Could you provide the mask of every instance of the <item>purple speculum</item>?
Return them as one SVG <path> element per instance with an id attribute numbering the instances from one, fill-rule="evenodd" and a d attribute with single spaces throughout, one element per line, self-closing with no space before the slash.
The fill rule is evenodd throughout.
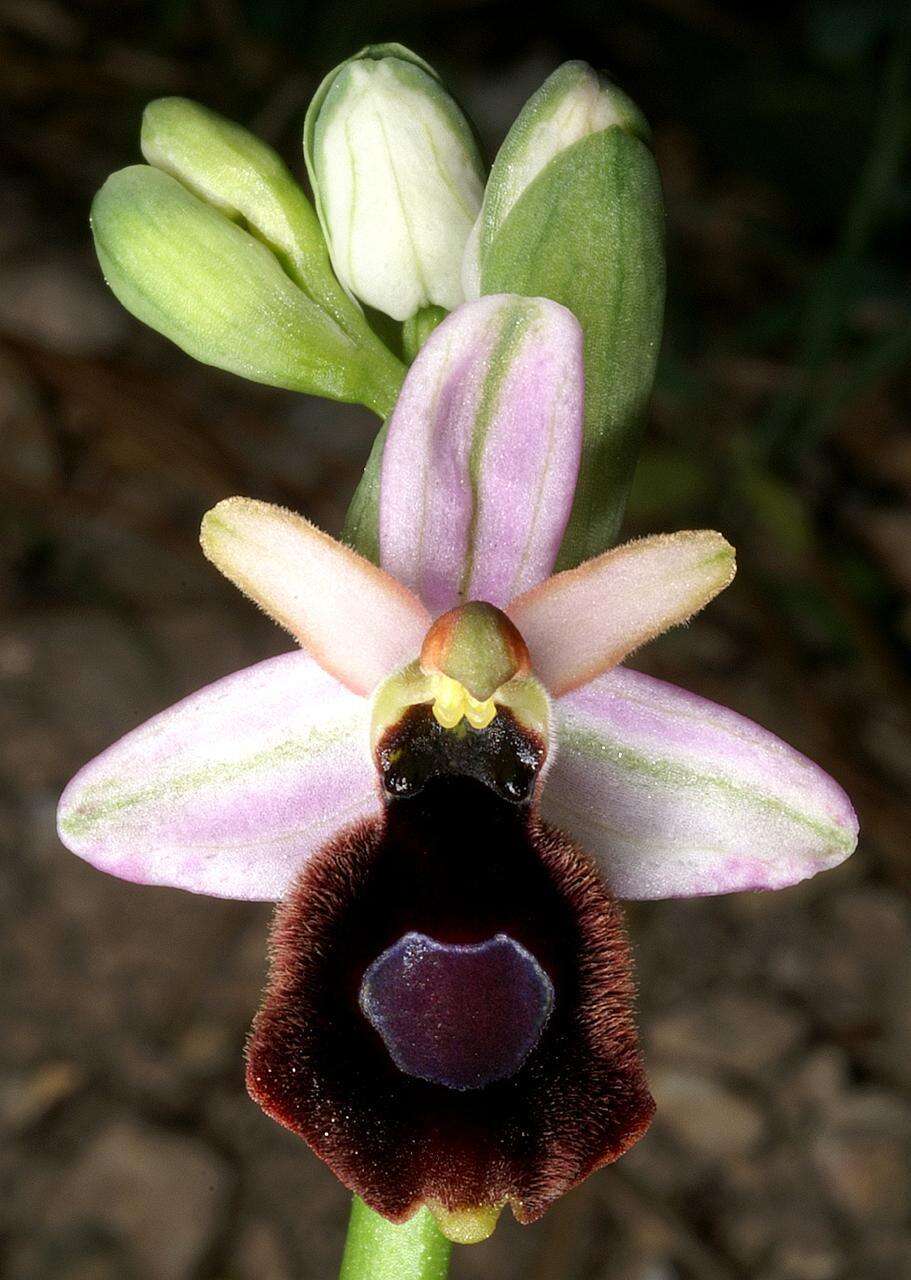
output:
<path id="1" fill-rule="evenodd" d="M 442 943 L 413 930 L 384 951 L 367 969 L 360 990 L 360 1007 L 381 1038 L 397 1067 L 408 1075 L 456 1090 L 477 1089 L 514 1075 L 537 1043 L 553 1006 L 553 985 L 531 952 L 502 932 L 478 944 Z"/>

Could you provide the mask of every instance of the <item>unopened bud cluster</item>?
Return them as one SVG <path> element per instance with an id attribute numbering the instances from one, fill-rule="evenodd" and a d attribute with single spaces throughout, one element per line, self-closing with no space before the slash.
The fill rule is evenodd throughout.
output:
<path id="1" fill-rule="evenodd" d="M 646 121 L 624 93 L 581 61 L 560 66 L 523 108 L 487 172 L 473 128 L 432 67 L 400 44 L 366 47 L 325 76 L 305 115 L 303 149 L 313 202 L 275 151 L 244 128 L 185 98 L 151 102 L 144 115 L 140 145 L 146 162 L 113 174 L 95 197 L 92 219 L 97 251 L 109 285 L 128 309 L 197 359 L 263 383 L 364 404 L 388 419 L 409 364 L 448 312 L 483 294 L 550 299 L 571 311 L 583 328 L 586 382 L 584 433 L 575 504 L 560 555 L 566 568 L 612 544 L 638 449 L 639 428 L 657 357 L 663 306 L 662 210 Z M 369 545 L 376 517 L 382 441 L 374 448 L 355 506 L 357 532 Z"/>

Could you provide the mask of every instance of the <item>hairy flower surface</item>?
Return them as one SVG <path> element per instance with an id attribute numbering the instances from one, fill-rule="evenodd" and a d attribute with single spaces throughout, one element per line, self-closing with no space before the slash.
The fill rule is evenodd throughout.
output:
<path id="1" fill-rule="evenodd" d="M 552 573 L 571 511 L 583 437 L 582 334 L 571 314 L 553 301 L 497 295 L 464 305 L 436 328 L 410 371 L 387 429 L 380 480 L 377 566 L 288 511 L 243 497 L 220 502 L 202 522 L 204 554 L 297 640 L 302 649 L 225 678 L 132 732 L 77 775 L 61 799 L 59 826 L 64 843 L 94 865 L 125 878 L 229 897 L 278 900 L 271 977 L 249 1046 L 248 1085 L 266 1111 L 306 1138 L 343 1181 L 389 1218 L 402 1219 L 427 1202 L 452 1232 L 508 1201 L 523 1222 L 537 1218 L 554 1198 L 637 1141 L 653 1114 L 636 1042 L 628 950 L 617 900 L 778 888 L 837 864 L 855 848 L 857 822 L 842 789 L 802 755 L 735 713 L 619 665 L 636 648 L 702 609 L 734 577 L 734 551 L 717 532 L 689 531 L 630 542 L 562 573 Z"/>

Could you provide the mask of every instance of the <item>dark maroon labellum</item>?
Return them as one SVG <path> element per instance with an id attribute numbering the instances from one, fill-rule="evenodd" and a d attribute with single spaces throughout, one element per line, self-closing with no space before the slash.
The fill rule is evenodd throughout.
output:
<path id="1" fill-rule="evenodd" d="M 440 943 L 417 932 L 410 932 L 381 954 L 366 971 L 360 993 L 361 1009 L 381 1036 L 398 1069 L 421 1079 L 458 1090 L 479 1088 L 514 1075 L 540 1037 L 553 1003 L 553 985 L 531 953 L 503 933 L 479 944 Z"/>
<path id="2" fill-rule="evenodd" d="M 502 709 L 490 729 L 445 738 L 442 755 L 426 749 L 434 739 L 419 707 L 402 721 L 405 731 L 387 742 L 383 773 L 398 769 L 412 781 L 387 802 L 383 817 L 344 832 L 308 863 L 275 918 L 271 978 L 248 1048 L 248 1089 L 267 1113 L 306 1139 L 343 1182 L 389 1219 L 402 1220 L 428 1200 L 453 1211 L 510 1202 L 519 1221 L 533 1221 L 558 1197 L 599 1166 L 617 1158 L 646 1131 L 654 1109 L 639 1057 L 633 1010 L 633 983 L 621 912 L 586 856 L 565 837 L 540 823 L 531 804 L 513 798 L 510 780 L 532 794 L 536 743 Z M 404 973 L 417 934 L 430 941 L 413 983 Z M 492 1011 L 488 1025 L 466 985 L 466 963 Z M 435 1009 L 444 1013 L 446 1036 L 427 1034 Z M 516 992 L 516 1009 L 505 1011 L 504 987 Z M 504 1052 L 495 1044 L 499 1019 Z"/>

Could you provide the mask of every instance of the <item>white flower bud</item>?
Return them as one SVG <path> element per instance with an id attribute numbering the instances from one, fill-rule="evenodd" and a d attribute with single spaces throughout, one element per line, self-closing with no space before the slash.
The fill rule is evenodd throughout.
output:
<path id="1" fill-rule="evenodd" d="M 322 84 L 308 112 L 305 134 L 305 153 L 316 200 L 335 270 L 344 286 L 361 301 L 402 321 L 431 303 L 450 310 L 462 302 L 461 265 L 465 245 L 480 208 L 484 182 L 484 168 L 470 126 L 431 68 L 399 45 L 373 46 L 336 69 Z"/>

